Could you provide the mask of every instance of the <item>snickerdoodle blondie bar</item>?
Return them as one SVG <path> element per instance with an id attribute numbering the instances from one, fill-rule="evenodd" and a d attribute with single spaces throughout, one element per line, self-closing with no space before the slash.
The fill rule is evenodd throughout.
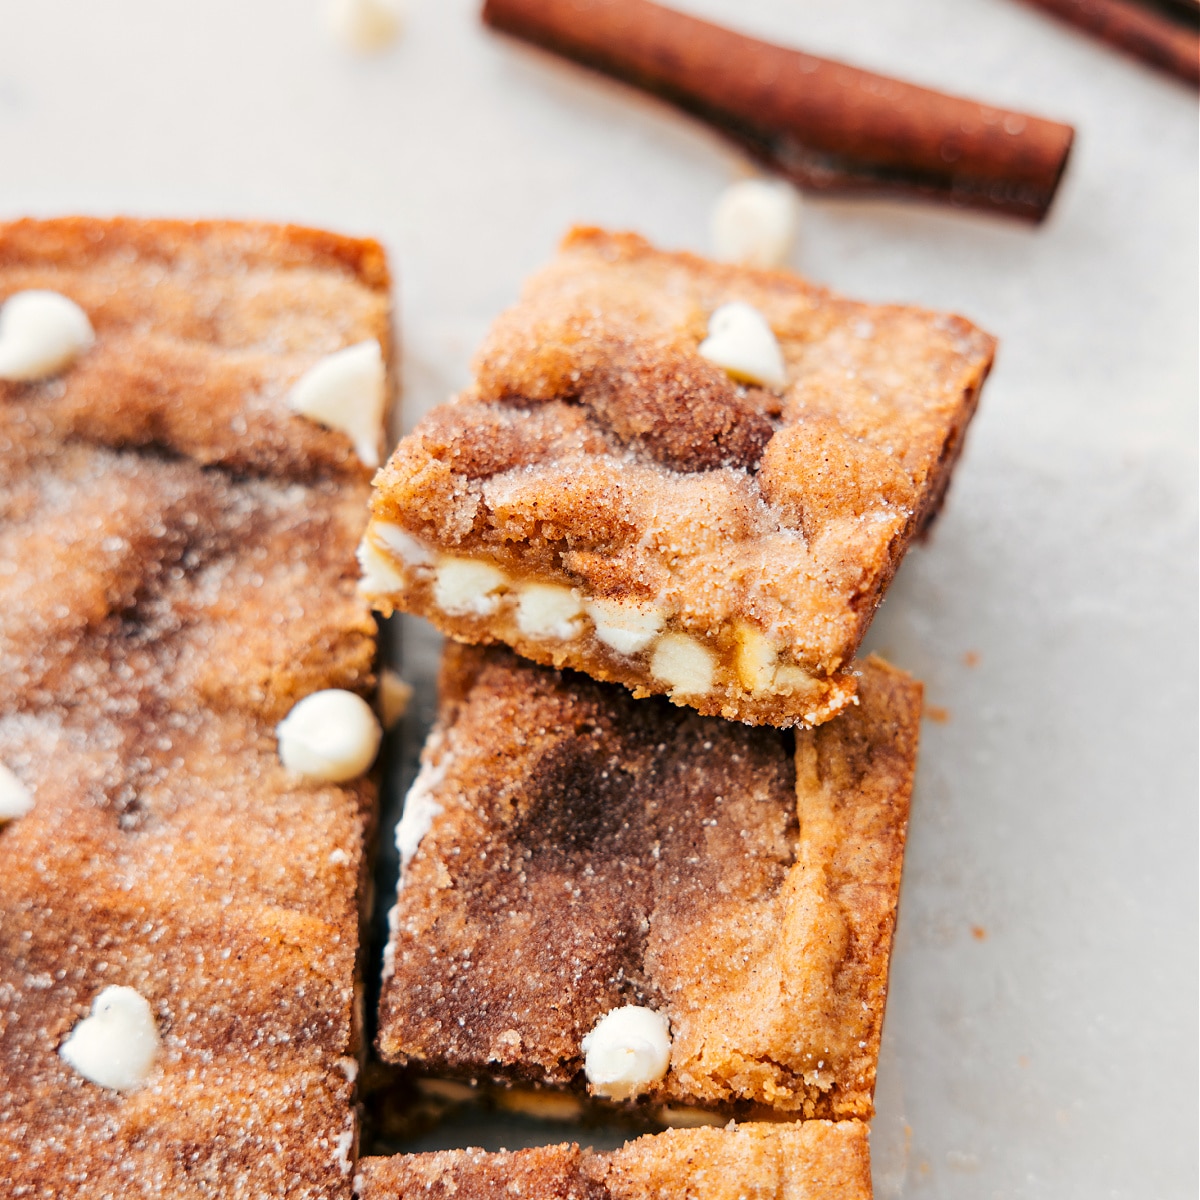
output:
<path id="1" fill-rule="evenodd" d="M 8 1197 L 349 1197 L 357 1134 L 354 1094 L 359 1052 L 359 926 L 366 889 L 365 840 L 375 818 L 376 784 L 370 776 L 348 777 L 344 745 L 301 773 L 281 763 L 275 728 L 304 697 L 332 694 L 369 726 L 376 626 L 356 591 L 355 550 L 366 518 L 372 416 L 385 393 L 389 338 L 388 268 L 379 245 L 296 228 L 224 223 L 68 219 L 0 225 L 0 1153 L 0 1190 Z M 367 436 L 356 443 L 336 406 L 314 422 L 309 401 L 336 393 Z"/>
<path id="2" fill-rule="evenodd" d="M 568 236 L 556 261 L 530 281 L 519 304 L 499 319 L 478 353 L 474 386 L 429 414 L 403 442 L 376 481 L 372 522 L 362 548 L 365 592 L 378 609 L 416 611 L 462 642 L 505 642 L 530 659 L 624 684 L 640 696 L 658 693 L 706 714 L 776 726 L 817 725 L 843 710 L 854 694 L 853 656 L 901 558 L 940 505 L 993 355 L 993 340 L 961 317 L 846 300 L 788 274 L 751 270 L 655 250 L 639 237 L 582 229 Z"/>
<path id="3" fill-rule="evenodd" d="M 811 1117 L 870 1117 L 918 733 L 921 686 L 874 657 L 862 664 L 858 704 L 834 722 L 796 733 L 711 719 L 573 672 L 539 667 L 501 648 L 449 646 L 443 667 L 441 711 L 396 833 L 403 870 L 386 953 L 378 1047 L 384 1059 L 434 1074 L 562 1087 L 618 1099 L 697 1106 L 745 1115 L 767 1110 Z M 632 1076 L 620 1058 L 630 1045 Z"/>
<path id="4" fill-rule="evenodd" d="M 616 1150 L 602 1154 L 576 1145 L 559 1145 L 509 1152 L 487 1153 L 475 1149 L 362 1160 L 356 1186 L 357 1200 L 449 1200 L 486 1200 L 507 1194 L 529 1200 L 742 1200 L 748 1197 L 784 1197 L 788 1200 L 869 1200 L 872 1194 L 866 1126 L 859 1122 L 810 1121 L 787 1124 L 745 1124 L 725 1129 L 697 1129 L 644 1136 Z"/>

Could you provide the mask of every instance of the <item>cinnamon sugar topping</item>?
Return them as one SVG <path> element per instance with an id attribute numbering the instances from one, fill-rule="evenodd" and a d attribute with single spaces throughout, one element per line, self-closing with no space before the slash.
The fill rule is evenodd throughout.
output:
<path id="1" fill-rule="evenodd" d="M 640 696 L 657 692 L 708 715 L 783 727 L 820 724 L 845 709 L 854 697 L 853 656 L 906 549 L 937 512 L 992 357 L 993 340 L 961 318 L 909 308 L 854 303 L 786 275 L 660 252 L 636 237 L 583 228 L 569 235 L 558 258 L 529 282 L 519 303 L 496 322 L 476 357 L 472 389 L 427 415 L 377 476 L 364 594 L 383 613 L 398 608 L 422 614 L 460 641 L 504 641 L 527 658 L 622 683 Z M 520 600 L 534 588 L 579 598 L 584 611 L 555 621 L 534 619 Z"/>

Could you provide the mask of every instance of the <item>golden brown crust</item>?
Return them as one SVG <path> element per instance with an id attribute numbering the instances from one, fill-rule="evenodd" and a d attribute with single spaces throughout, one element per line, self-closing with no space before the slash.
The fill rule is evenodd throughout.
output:
<path id="1" fill-rule="evenodd" d="M 508 1194 L 527 1200 L 607 1200 L 607 1192 L 582 1174 L 586 1155 L 577 1145 L 561 1144 L 511 1152 L 503 1151 L 493 1153 L 472 1149 L 387 1157 L 368 1157 L 360 1160 L 354 1191 L 359 1200 L 407 1200 L 411 1196 L 425 1200 L 486 1200 Z"/>
<path id="2" fill-rule="evenodd" d="M 807 1121 L 787 1124 L 744 1124 L 731 1129 L 672 1130 L 640 1138 L 607 1155 L 592 1155 L 593 1160 L 604 1159 L 603 1178 L 612 1200 L 674 1200 L 695 1196 L 704 1200 L 742 1200 L 748 1184 L 756 1184 L 764 1195 L 796 1200 L 872 1200 L 867 1126 L 858 1121 Z"/>
<path id="3" fill-rule="evenodd" d="M 92 270 L 108 261 L 114 250 L 148 263 L 154 262 L 173 270 L 185 265 L 203 274 L 239 272 L 247 268 L 265 268 L 271 272 L 299 268 L 345 275 L 373 293 L 386 297 L 391 282 L 385 252 L 379 242 L 302 226 L 251 221 L 73 217 L 49 219 L 24 218 L 4 224 L 0 253 L 0 270 L 20 269 L 33 264 L 79 266 Z"/>
<path id="4" fill-rule="evenodd" d="M 428 548 L 495 563 L 518 585 L 528 579 L 558 583 L 588 596 L 652 599 L 668 616 L 667 630 L 699 639 L 718 661 L 717 679 L 707 691 L 685 693 L 655 671 L 650 648 L 615 653 L 587 630 L 560 642 L 524 637 L 507 604 L 480 616 L 439 607 L 431 571 L 400 562 L 401 584 L 374 591 L 375 604 L 418 612 L 461 641 L 503 641 L 538 661 L 623 683 L 640 695 L 663 692 L 703 713 L 783 726 L 820 723 L 841 711 L 854 692 L 846 671 L 904 551 L 937 509 L 993 356 L 994 341 L 960 317 L 845 300 L 790 275 L 719 265 L 685 254 L 661 253 L 634 235 L 583 229 L 569 235 L 558 258 L 528 284 L 520 303 L 497 321 L 476 358 L 477 381 L 469 393 L 429 414 L 402 444 L 377 478 L 372 510 L 378 521 L 400 527 Z M 711 312 L 730 300 L 745 300 L 764 314 L 778 338 L 787 364 L 788 387 L 781 395 L 737 384 L 697 352 Z M 782 659 L 810 676 L 802 688 L 751 685 L 731 664 L 743 624 L 767 637 Z"/>
<path id="5" fill-rule="evenodd" d="M 861 703 L 830 725 L 795 735 L 710 719 L 574 675 L 537 668 L 500 649 L 449 647 L 444 665 L 442 711 L 407 809 L 428 812 L 432 823 L 401 879 L 377 1042 L 383 1058 L 427 1070 L 584 1088 L 580 1040 L 606 1011 L 626 1003 L 644 1004 L 668 1014 L 673 1041 L 671 1070 L 646 1098 L 741 1111 L 781 1110 L 809 1116 L 869 1117 L 919 722 L 920 685 L 875 658 L 862 665 Z"/>
<path id="6" fill-rule="evenodd" d="M 745 1124 L 725 1129 L 675 1130 L 640 1138 L 611 1153 L 599 1153 L 570 1144 L 491 1154 L 477 1150 L 458 1150 L 419 1155 L 362 1159 L 356 1185 L 357 1200 L 406 1200 L 411 1197 L 483 1200 L 501 1194 L 503 1189 L 531 1200 L 737 1200 L 749 1195 L 792 1200 L 869 1200 L 872 1195 L 867 1130 L 861 1122 L 810 1121 L 791 1124 Z"/>
<path id="7" fill-rule="evenodd" d="M 0 383 L 0 403 L 13 397 L 35 405 L 40 417 L 53 422 L 59 436 L 108 446 L 157 448 L 207 464 L 295 479 L 334 475 L 370 478 L 345 434 L 318 425 L 292 412 L 285 402 L 288 389 L 323 355 L 373 336 L 389 356 L 388 273 L 379 244 L 296 227 L 217 222 L 68 219 L 0 224 L 0 303 L 12 292 L 40 286 L 63 293 L 84 307 L 97 334 L 97 342 L 65 375 L 34 384 Z"/>
<path id="8" fill-rule="evenodd" d="M 355 557 L 368 489 L 365 473 L 334 435 L 284 411 L 267 422 L 251 377 L 227 373 L 231 346 L 252 346 L 264 373 L 283 379 L 295 364 L 386 327 L 386 269 L 377 246 L 310 231 L 234 224 L 74 220 L 0 226 L 0 299 L 27 286 L 59 289 L 84 305 L 97 330 L 97 345 L 61 377 L 37 385 L 0 385 L 0 758 L 35 794 L 32 812 L 0 829 L 0 1170 L 12 1194 L 35 1196 L 347 1196 L 357 1133 L 353 1082 L 359 1036 L 357 963 L 366 838 L 375 816 L 376 785 L 368 778 L 343 786 L 304 784 L 280 766 L 273 728 L 298 698 L 327 685 L 367 692 L 374 684 L 375 624 L 355 593 Z M 132 985 L 150 1001 L 164 1045 L 148 1085 L 124 1097 L 84 1080 L 57 1055 L 62 1041 L 106 984 Z"/>

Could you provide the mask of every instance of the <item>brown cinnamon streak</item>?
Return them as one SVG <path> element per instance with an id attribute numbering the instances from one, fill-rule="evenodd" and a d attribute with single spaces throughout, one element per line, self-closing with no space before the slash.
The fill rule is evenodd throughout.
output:
<path id="1" fill-rule="evenodd" d="M 759 40 L 642 0 L 485 0 L 483 19 L 492 26 L 641 87 L 701 117 L 803 187 L 820 190 L 897 192 L 1039 221 L 1046 215 L 1064 170 L 1075 131 L 1068 125 L 947 95 Z"/>

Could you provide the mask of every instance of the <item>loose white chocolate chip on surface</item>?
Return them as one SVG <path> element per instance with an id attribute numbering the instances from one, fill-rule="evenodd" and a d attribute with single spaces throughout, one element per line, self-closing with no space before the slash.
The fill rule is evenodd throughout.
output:
<path id="1" fill-rule="evenodd" d="M 779 343 L 766 320 L 758 310 L 745 302 L 735 301 L 721 306 L 712 313 L 709 321 L 708 336 L 699 346 L 699 354 L 722 368 L 734 379 L 782 390 L 786 385 L 785 367 Z"/>
<path id="2" fill-rule="evenodd" d="M 712 215 L 711 234 L 716 258 L 760 268 L 771 268 L 783 265 L 791 253 L 799 223 L 800 205 L 799 195 L 793 187 L 781 180 L 743 180 L 726 188 L 719 198 Z"/>
<path id="3" fill-rule="evenodd" d="M 94 333 L 86 313 L 74 301 L 56 292 L 44 290 L 29 290 L 12 294 L 0 309 L 0 380 L 27 382 L 49 377 L 61 372 L 94 343 Z"/>
<path id="4" fill-rule="evenodd" d="M 636 654 L 650 645 L 665 623 L 665 615 L 659 608 L 634 602 L 609 599 L 593 599 L 586 602 L 585 609 L 595 626 L 595 637 L 620 654 L 630 655 Z"/>
<path id="5" fill-rule="evenodd" d="M 683 633 L 665 634 L 657 643 L 650 664 L 651 673 L 658 679 L 670 686 L 673 693 L 684 695 L 703 695 L 711 690 L 715 674 L 716 661 L 714 655 L 696 639 Z"/>
<path id="6" fill-rule="evenodd" d="M 631 1005 L 609 1011 L 581 1041 L 585 1059 L 585 1074 L 594 1094 L 617 1100 L 630 1099 L 647 1090 L 666 1075 L 670 1065 L 671 1041 L 668 1021 L 663 1015 L 645 1007 Z"/>
<path id="7" fill-rule="evenodd" d="M 73 1068 L 91 1082 L 116 1091 L 131 1091 L 143 1085 L 149 1077 L 160 1046 L 160 1039 L 152 1011 L 146 999 L 134 989 L 126 986 L 108 986 L 94 999 L 90 1015 L 79 1022 L 59 1049 L 60 1056 Z"/>
<path id="8" fill-rule="evenodd" d="M 382 735 L 380 723 L 368 704 L 355 693 L 339 689 L 325 689 L 311 694 L 297 703 L 277 728 L 279 756 L 284 766 L 310 779 L 332 782 L 343 782 L 360 776 L 370 767 L 376 756 Z"/>
<path id="9" fill-rule="evenodd" d="M 34 807 L 33 795 L 20 779 L 4 764 L 0 762 L 0 823 L 25 816 Z"/>
<path id="10" fill-rule="evenodd" d="M 406 712 L 413 694 L 413 688 L 395 671 L 386 667 L 380 674 L 378 692 L 378 706 L 383 727 L 386 731 L 393 729 Z"/>
<path id="11" fill-rule="evenodd" d="M 386 372 L 379 342 L 371 339 L 325 356 L 307 371 L 293 387 L 289 395 L 289 403 L 293 410 L 327 427 L 346 433 L 352 440 L 356 453 L 363 463 L 372 467 L 379 465 L 386 392 Z"/>
<path id="12" fill-rule="evenodd" d="M 576 592 L 564 586 L 553 584 L 530 583 L 522 586 L 518 594 L 516 617 L 519 630 L 528 637 L 570 640 L 581 632 L 580 616 L 583 612 L 583 604 Z"/>
<path id="13" fill-rule="evenodd" d="M 384 48 L 394 40 L 400 31 L 402 14 L 398 0 L 330 0 L 327 11 L 327 22 L 332 33 L 347 47 L 361 53 L 375 52 Z"/>
<path id="14" fill-rule="evenodd" d="M 499 604 L 499 592 L 507 586 L 508 580 L 504 572 L 492 564 L 475 559 L 446 556 L 438 561 L 434 589 L 434 599 L 441 609 L 451 615 L 464 615 L 486 616 L 494 612 Z"/>

